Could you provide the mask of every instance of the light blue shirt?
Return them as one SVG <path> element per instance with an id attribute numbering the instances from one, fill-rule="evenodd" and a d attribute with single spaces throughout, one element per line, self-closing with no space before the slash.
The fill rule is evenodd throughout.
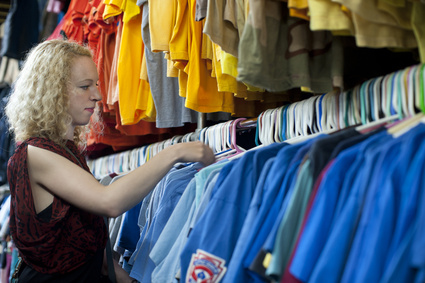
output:
<path id="1" fill-rule="evenodd" d="M 190 230 L 190 225 L 197 209 L 194 201 L 195 189 L 195 179 L 193 179 L 189 185 L 163 231 L 160 236 L 156 244 L 152 250 L 150 256 L 156 267 L 152 273 L 152 283 L 172 282 L 180 267 L 180 262 L 179 255 L 185 244 Z M 204 190 L 211 190 L 217 180 L 220 169 L 213 170 L 204 184 L 207 188 Z M 175 222 L 182 222 L 177 225 Z"/>
<path id="2" fill-rule="evenodd" d="M 156 195 L 160 198 L 157 201 L 158 205 L 149 226 L 145 225 L 145 236 L 139 240 L 136 250 L 130 259 L 129 262 L 133 267 L 130 273 L 130 276 L 142 282 L 151 282 L 151 274 L 155 266 L 149 255 L 163 229 L 186 188 L 198 170 L 202 167 L 199 163 L 195 163 L 183 168 L 175 170 L 166 175 L 166 177 L 160 182 L 163 183 L 163 189 Z"/>

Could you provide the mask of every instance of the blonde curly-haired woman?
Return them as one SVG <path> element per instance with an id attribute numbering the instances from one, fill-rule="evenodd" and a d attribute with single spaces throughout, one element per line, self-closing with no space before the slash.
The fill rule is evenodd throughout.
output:
<path id="1" fill-rule="evenodd" d="M 20 271 L 19 282 L 98 282 L 105 271 L 104 251 L 108 236 L 103 216 L 116 217 L 140 202 L 154 187 L 176 162 L 200 162 L 207 166 L 216 160 L 211 149 L 203 143 L 197 142 L 176 144 L 163 150 L 145 164 L 108 186 L 101 185 L 90 173 L 81 150 L 85 144 L 84 133 L 101 97 L 97 87 L 98 73 L 90 50 L 76 43 L 63 40 L 50 40 L 37 45 L 29 53 L 18 78 L 14 84 L 6 109 L 6 114 L 17 144 L 17 148 L 8 165 L 8 177 L 11 193 L 10 229 L 12 237 L 24 264 Z M 115 262 L 115 271 L 118 282 L 132 282 L 132 278 Z"/>

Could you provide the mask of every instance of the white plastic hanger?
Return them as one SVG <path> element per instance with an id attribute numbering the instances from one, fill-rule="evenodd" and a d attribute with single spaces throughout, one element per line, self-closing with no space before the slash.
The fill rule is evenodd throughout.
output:
<path id="1" fill-rule="evenodd" d="M 360 97 L 360 92 L 359 90 L 360 86 L 358 85 L 354 87 L 352 95 L 353 109 L 353 114 L 354 124 L 351 125 L 353 125 L 361 123 L 361 117 L 360 110 L 361 112 Z"/>
<path id="2" fill-rule="evenodd" d="M 374 108 L 371 110 L 373 111 L 375 120 L 379 120 L 380 116 L 380 112 L 382 111 L 382 99 L 381 86 L 383 78 L 382 76 L 376 79 L 373 85 L 373 92 Z"/>
<path id="3" fill-rule="evenodd" d="M 407 95 L 406 93 L 408 104 L 408 116 L 412 116 L 416 114 L 415 105 L 415 89 L 414 78 L 415 78 L 418 67 L 418 65 L 417 65 L 410 68 L 409 69 L 407 73 Z"/>
<path id="4" fill-rule="evenodd" d="M 282 121 L 282 116 L 281 118 L 282 112 L 283 107 L 280 107 L 276 109 L 276 116 L 274 134 L 274 141 L 277 142 L 281 142 Z"/>
<path id="5" fill-rule="evenodd" d="M 411 68 L 407 68 L 401 71 L 400 72 L 399 78 L 400 88 L 400 93 L 399 97 L 401 98 L 399 102 L 401 103 L 400 108 L 402 109 L 402 113 L 401 115 L 402 117 L 406 117 L 410 116 L 408 102 L 408 75 Z"/>

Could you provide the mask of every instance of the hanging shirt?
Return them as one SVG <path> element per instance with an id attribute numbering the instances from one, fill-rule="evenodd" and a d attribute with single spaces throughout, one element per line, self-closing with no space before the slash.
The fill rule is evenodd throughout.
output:
<path id="1" fill-rule="evenodd" d="M 98 70 L 99 76 L 99 91 L 102 96 L 102 100 L 103 112 L 107 112 L 111 110 L 109 110 L 108 102 L 109 84 L 112 77 L 112 69 L 116 67 L 113 62 L 116 43 L 117 37 L 117 31 L 118 21 L 114 21 L 114 24 L 112 24 L 106 28 L 103 29 L 99 39 L 98 56 L 98 60 L 96 65 Z M 103 22 L 103 18 L 97 20 Z"/>
<path id="2" fill-rule="evenodd" d="M 306 209 L 311 192 L 313 188 L 313 178 L 310 165 L 310 160 L 306 160 L 305 165 L 301 167 L 292 192 L 289 198 L 288 204 L 282 217 L 280 224 L 276 233 L 276 238 L 271 253 L 271 259 L 268 267 L 265 273 L 269 278 L 279 281 L 288 262 L 291 253 L 295 244 L 296 238 L 301 227 L 303 216 L 305 215 Z M 263 259 L 259 262 L 263 265 Z"/>
<path id="3" fill-rule="evenodd" d="M 333 163 L 332 160 L 323 170 L 316 181 L 314 185 L 312 193 L 307 206 L 301 226 L 300 231 L 298 234 L 296 242 L 294 248 L 291 253 L 288 264 L 286 265 L 284 273 L 281 278 L 280 282 L 291 283 L 296 283 L 301 282 L 296 279 L 293 275 L 289 273 L 289 267 L 293 261 L 294 252 L 298 246 L 300 236 L 303 232 L 305 227 L 306 221 L 311 211 L 312 205 L 316 197 L 318 189 L 321 183 L 323 178 L 326 174 Z M 309 161 L 308 160 L 302 165 L 310 169 L 310 166 L 308 165 Z M 267 268 L 267 263 L 264 259 L 263 263 Z M 308 174 L 308 169 L 307 172 Z"/>
<path id="4" fill-rule="evenodd" d="M 308 1 L 306 0 L 290 0 L 288 1 L 289 15 L 292 17 L 297 17 L 306 20 L 310 20 L 309 13 L 310 12 L 309 9 Z"/>
<path id="5" fill-rule="evenodd" d="M 276 144 L 272 145 L 252 151 L 245 152 L 243 156 L 236 160 L 237 164 L 232 169 L 219 186 L 216 186 L 211 199 L 206 210 L 199 220 L 190 234 L 187 242 L 180 256 L 181 262 L 181 276 L 182 280 L 196 280 L 204 276 L 208 276 L 213 280 L 220 280 L 226 272 L 227 266 L 240 233 L 257 182 L 262 168 L 268 158 L 274 156 L 282 145 Z M 223 170 L 228 166 L 232 166 L 234 160 L 224 166 Z M 234 184 L 237 179 L 238 183 Z"/>
<path id="6" fill-rule="evenodd" d="M 366 137 L 370 137 L 373 135 L 357 135 L 338 144 L 331 155 L 332 164 L 327 168 L 327 172 L 323 177 L 312 205 L 311 212 L 308 216 L 305 227 L 299 238 L 298 242 L 291 265 L 291 272 L 303 282 L 308 280 L 308 276 L 315 264 L 317 259 L 328 236 L 329 231 L 338 200 L 339 194 L 345 178 L 347 170 L 354 162 L 358 154 L 360 142 L 365 140 Z M 301 271 L 305 272 L 306 276 L 301 276 Z M 386 136 L 386 133 L 380 134 Z M 343 148 L 348 150 L 342 151 Z M 358 147 L 354 147 L 357 143 Z M 379 139 L 379 136 L 374 137 Z M 350 150 L 350 145 L 353 146 Z"/>
<path id="7" fill-rule="evenodd" d="M 223 92 L 228 92 L 235 93 L 239 90 L 238 89 L 236 78 L 227 74 L 223 73 L 222 68 L 222 50 L 220 46 L 209 41 L 208 42 L 207 44 L 211 44 L 212 46 L 212 54 L 213 52 L 212 65 L 213 70 L 215 73 L 215 77 L 217 81 L 218 91 Z"/>
<path id="8" fill-rule="evenodd" d="M 389 144 L 389 149 L 382 157 L 382 165 L 376 168 L 374 176 L 369 186 L 362 211 L 362 213 L 344 270 L 341 282 L 367 282 L 379 281 L 382 275 L 388 254 L 394 234 L 397 221 L 400 215 L 406 211 L 400 210 L 400 198 L 401 200 L 403 182 L 410 169 L 409 165 L 416 154 L 417 149 L 419 148 L 424 139 L 425 133 L 425 125 L 421 124 L 400 137 L 396 139 Z"/>
<path id="9" fill-rule="evenodd" d="M 225 177 L 229 173 L 231 166 L 223 166 L 228 163 L 224 163 L 220 167 L 210 172 L 208 179 L 212 178 L 212 173 L 216 174 L 220 176 L 220 179 L 218 176 L 212 180 L 210 180 L 208 184 L 205 184 L 205 187 L 200 197 L 199 204 L 196 200 L 197 196 L 195 198 L 195 205 L 196 209 L 193 216 L 190 221 L 189 228 L 189 232 L 193 229 L 207 208 L 210 201 L 215 186 L 220 186 L 222 182 Z M 198 186 L 197 188 L 197 194 L 198 192 Z M 186 237 L 190 234 L 188 233 Z"/>
<path id="10" fill-rule="evenodd" d="M 253 86 L 259 87 L 271 92 L 285 91 L 293 88 L 308 87 L 314 92 L 330 92 L 334 87 L 341 87 L 342 77 L 342 67 L 338 62 L 342 62 L 341 44 L 338 39 L 333 37 L 329 31 L 318 31 L 312 32 L 307 21 L 287 16 L 287 8 L 283 2 L 275 1 L 254 1 L 255 5 L 250 7 L 250 13 L 240 40 L 238 59 L 238 80 Z M 268 66 L 277 66 L 272 69 Z"/>
<path id="11" fill-rule="evenodd" d="M 291 196 L 287 210 L 284 215 L 276 237 L 277 241 L 273 249 L 270 265 L 268 266 L 266 274 L 278 281 L 282 276 L 289 259 L 297 238 L 298 232 L 301 228 L 303 218 L 313 186 L 321 171 L 329 161 L 329 158 L 332 153 L 335 146 L 346 139 L 360 134 L 352 128 L 348 128 L 316 140 L 311 146 L 308 153 L 308 158 L 309 168 L 302 167 Z"/>
<path id="12" fill-rule="evenodd" d="M 267 277 L 264 268 L 268 268 L 270 264 L 270 261 L 268 261 L 268 265 L 264 264 L 265 259 L 266 255 L 271 253 L 275 245 L 278 230 L 283 217 L 286 211 L 283 209 L 281 209 L 276 219 L 276 221 L 262 248 L 262 249 L 256 257 L 256 261 L 261 263 L 263 266 L 261 269 L 256 271 L 260 274 L 264 273 L 264 277 Z M 310 162 L 307 158 L 300 166 L 298 174 L 296 179 L 303 179 L 307 180 L 312 177 L 310 171 L 309 173 L 310 167 Z"/>
<path id="13" fill-rule="evenodd" d="M 130 125 L 135 124 L 142 120 L 154 121 L 156 112 L 148 81 L 141 79 L 141 72 L 147 62 L 144 59 L 144 46 L 141 35 L 142 14 L 139 7 L 136 4 L 136 0 L 130 0 L 125 2 L 123 21 L 123 28 L 121 38 L 121 43 L 119 51 L 119 56 L 117 66 L 117 78 L 119 98 L 119 108 L 122 125 Z"/>
<path id="14" fill-rule="evenodd" d="M 86 7 L 88 4 L 88 0 L 80 1 L 74 1 L 76 0 L 70 2 L 67 13 L 64 15 L 63 22 L 62 30 L 68 39 L 81 43 L 85 42 L 85 35 L 84 35 L 86 27 L 86 23 L 82 21 L 84 16 Z"/>
<path id="15" fill-rule="evenodd" d="M 292 146 L 298 149 L 290 161 L 287 168 L 283 181 L 279 190 L 286 192 L 283 198 L 279 195 L 273 203 L 258 235 L 244 260 L 244 267 L 249 269 L 249 275 L 258 274 L 265 278 L 266 273 L 263 265 L 264 257 L 262 248 L 275 227 L 278 216 L 281 221 L 277 231 L 272 255 L 272 259 L 278 259 L 283 261 L 292 248 L 293 237 L 297 232 L 297 213 L 299 209 L 301 214 L 305 211 L 302 204 L 298 199 L 304 196 L 303 191 L 305 191 L 305 196 L 309 196 L 309 188 L 312 181 L 311 175 L 306 177 L 301 170 L 300 172 L 300 167 L 307 153 L 316 142 L 325 136 L 320 136 Z M 278 246 L 282 249 L 278 252 L 281 257 L 277 257 L 275 252 L 279 249 Z M 306 170 L 305 166 L 303 169 Z"/>
<path id="16" fill-rule="evenodd" d="M 196 186 L 188 186 L 178 205 L 167 223 L 156 244 L 149 255 L 156 266 L 152 273 L 151 279 L 153 283 L 172 282 L 180 268 L 180 260 L 179 255 L 187 240 L 187 237 L 190 232 L 190 225 L 197 210 L 197 207 L 194 198 L 197 185 L 198 187 L 198 182 L 196 180 Z M 204 183 L 206 187 L 210 188 L 206 190 L 212 190 L 217 179 L 220 169 L 216 169 L 209 173 L 208 179 Z M 176 229 L 175 222 L 184 224 Z"/>
<path id="17" fill-rule="evenodd" d="M 230 162 L 227 160 L 223 160 L 218 162 L 217 162 L 206 167 L 200 170 L 199 172 L 195 174 L 196 184 L 195 207 L 196 206 L 197 208 L 199 204 L 201 199 L 204 195 L 205 184 L 207 181 L 211 173 L 212 172 L 218 169 L 222 169 L 227 162 Z"/>
<path id="18" fill-rule="evenodd" d="M 315 266 L 310 279 L 313 282 L 319 282 L 325 278 L 330 282 L 338 282 L 342 274 L 345 262 L 350 246 L 350 239 L 354 236 L 361 207 L 364 202 L 365 193 L 372 176 L 373 169 L 377 166 L 377 161 L 379 157 L 378 149 L 387 150 L 388 146 L 383 149 L 382 143 L 373 143 L 368 140 L 368 143 L 363 143 L 361 148 L 355 161 L 350 168 L 346 175 L 343 188 L 339 197 L 332 230 L 328 237 L 325 245 Z"/>
<path id="19" fill-rule="evenodd" d="M 236 1 L 228 1 L 220 0 L 218 1 L 208 1 L 207 14 L 205 19 L 205 23 L 203 29 L 203 33 L 208 35 L 210 37 L 211 41 L 218 45 L 226 52 L 236 57 L 238 56 L 239 37 L 239 33 L 236 26 L 236 11 L 234 3 Z"/>
<path id="20" fill-rule="evenodd" d="M 351 15 L 354 25 L 356 45 L 360 47 L 385 48 L 391 47 L 408 48 L 413 48 L 417 47 L 417 40 L 412 30 L 411 22 L 412 8 L 413 5 L 407 0 L 403 7 L 392 7 L 383 1 L 379 3 L 371 1 L 361 2 L 350 0 L 338 0 L 338 2 L 346 7 L 351 11 Z"/>
<path id="21" fill-rule="evenodd" d="M 196 3 L 196 7 L 195 20 L 197 21 L 201 21 L 204 19 L 205 19 L 207 13 L 208 1 L 204 0 L 197 0 Z"/>
<path id="22" fill-rule="evenodd" d="M 7 15 L 3 28 L 4 34 L 2 37 L 1 56 L 3 56 L 20 60 L 24 60 L 26 54 L 32 47 L 34 45 L 39 42 L 39 33 L 40 15 L 37 1 L 21 0 L 14 0 L 12 1 L 7 1 L 7 4 L 2 3 L 2 8 L 7 7 L 11 7 L 7 11 L 3 11 L 1 20 L 3 24 L 3 15 Z"/>
<path id="23" fill-rule="evenodd" d="M 172 31 L 171 37 L 168 41 L 169 47 L 169 56 L 170 64 L 175 68 L 174 72 L 177 72 L 179 83 L 179 95 L 186 98 L 187 78 L 187 73 L 185 73 L 184 69 L 186 66 L 189 59 L 189 34 L 190 30 L 189 21 L 190 19 L 188 9 L 188 0 L 176 0 L 174 7 L 174 11 L 175 19 Z"/>
<path id="24" fill-rule="evenodd" d="M 103 17 L 105 20 L 111 17 L 120 15 L 124 11 L 124 7 L 125 1 L 121 0 L 110 0 L 108 1 L 104 1 L 105 5 L 106 5 L 103 13 Z"/>
<path id="25" fill-rule="evenodd" d="M 117 248 L 127 250 L 131 253 L 135 250 L 140 234 L 140 230 L 138 225 L 137 225 L 139 217 L 141 206 L 143 201 L 132 208 L 126 212 L 123 216 L 122 223 L 121 222 L 119 237 L 117 238 L 116 245 Z"/>
<path id="26" fill-rule="evenodd" d="M 152 35 L 150 34 L 151 26 L 150 22 L 152 9 L 150 9 L 150 3 L 146 0 L 138 2 L 141 2 L 143 12 L 142 23 L 142 38 L 145 46 L 144 53 L 146 59 L 147 73 L 149 79 L 149 83 L 156 110 L 156 127 L 160 128 L 175 127 L 179 127 L 184 125 L 184 123 L 195 123 L 197 118 L 196 112 L 185 107 L 185 99 L 179 95 L 179 87 L 177 78 L 167 77 L 167 61 L 164 57 L 164 52 L 153 52 L 151 49 L 151 39 Z M 166 7 L 168 5 L 162 5 L 162 7 Z M 164 15 L 160 17 L 164 20 Z M 160 15 L 152 15 L 157 17 Z M 171 7 L 166 8 L 171 10 Z"/>
<path id="27" fill-rule="evenodd" d="M 129 264 L 133 265 L 130 276 L 142 282 L 151 282 L 151 273 L 155 266 L 151 259 L 150 260 L 149 255 L 163 229 L 186 188 L 196 172 L 201 166 L 198 162 L 185 167 L 174 171 L 167 175 L 164 181 L 164 189 L 159 197 L 158 204 L 149 226 L 146 230 L 144 237 L 140 237 L 135 251 L 129 261 Z"/>
<path id="28" fill-rule="evenodd" d="M 285 143 L 283 143 L 269 171 L 262 171 L 264 175 L 264 184 L 258 183 L 256 190 L 255 198 L 252 199 L 246 219 L 236 245 L 235 250 L 229 265 L 228 273 L 225 275 L 224 282 L 234 282 L 237 280 L 248 281 L 250 275 L 246 270 L 250 265 L 265 239 L 270 231 L 270 226 L 265 224 L 275 223 L 271 218 L 272 216 L 275 220 L 284 198 L 288 191 L 289 186 L 288 181 L 290 173 L 288 173 L 291 161 L 301 148 L 307 151 L 307 147 L 302 147 L 311 142 L 310 140 L 307 142 L 291 146 Z"/>
<path id="29" fill-rule="evenodd" d="M 246 239 L 249 235 L 249 231 L 247 231 L 248 223 L 252 224 L 254 220 L 255 216 L 253 214 L 258 212 L 260 204 L 257 202 L 260 202 L 262 198 L 263 193 L 264 193 L 262 189 L 258 189 L 264 187 L 267 175 L 268 175 L 275 161 L 276 157 L 273 157 L 268 160 L 263 167 L 262 173 L 259 180 L 257 184 L 258 187 L 255 191 L 252 199 L 250 205 L 250 207 L 240 234 L 233 253 L 232 258 L 229 264 L 229 267 L 223 280 L 225 283 L 228 279 L 226 278 L 231 278 L 232 273 L 235 272 L 235 267 L 240 267 L 235 264 L 236 262 L 241 264 L 240 260 L 240 255 L 243 247 L 244 248 L 242 239 Z"/>
<path id="30" fill-rule="evenodd" d="M 384 271 L 382 275 L 381 282 L 423 282 L 425 279 L 425 258 L 423 255 L 425 244 L 423 237 L 425 230 L 424 220 L 425 218 L 425 209 L 423 205 L 425 198 L 424 188 L 425 184 L 424 180 L 425 166 L 424 160 L 425 156 L 425 148 L 422 144 L 419 149 L 416 150 L 414 159 L 410 162 L 410 168 L 403 183 L 400 210 L 400 216 L 396 223 L 396 227 L 387 259 Z"/>
<path id="31" fill-rule="evenodd" d="M 176 19 L 177 9 L 175 1 L 171 0 L 153 0 L 149 2 L 149 28 L 151 40 L 151 51 L 158 52 L 164 56 L 161 51 L 170 51 L 169 44 L 172 34 Z"/>
<path id="32" fill-rule="evenodd" d="M 353 21 L 352 23 L 351 15 L 342 9 L 341 4 L 335 2 L 330 0 L 322 1 L 324 0 L 308 0 L 309 7 L 310 25 L 312 31 L 324 30 L 328 30 L 340 35 L 354 35 L 355 31 Z"/>
<path id="33" fill-rule="evenodd" d="M 345 140 L 360 134 L 353 128 L 346 128 L 348 129 L 343 129 L 330 135 L 323 139 L 317 141 L 313 145 L 309 153 L 309 157 L 311 161 L 312 172 L 314 181 L 316 179 L 322 170 L 330 160 L 330 156 L 331 156 L 335 147 L 341 142 Z"/>
<path id="34" fill-rule="evenodd" d="M 181 197 L 169 218 L 149 254 L 149 257 L 152 261 L 152 268 L 150 269 L 145 268 L 143 272 L 143 282 L 151 282 L 155 281 L 160 282 L 171 282 L 169 281 L 162 281 L 152 276 L 155 269 L 166 257 L 170 256 L 169 252 L 170 250 L 176 242 L 180 234 L 186 225 L 189 215 L 194 213 L 194 200 L 196 188 L 196 182 L 193 177 L 187 186 Z M 175 267 L 170 270 L 165 271 L 165 274 L 161 274 L 159 278 L 166 278 L 163 276 L 169 272 L 173 272 L 175 276 Z"/>
<path id="35" fill-rule="evenodd" d="M 118 62 L 120 51 L 122 33 L 123 27 L 122 16 L 120 16 L 117 21 L 117 30 L 115 36 L 115 43 L 114 52 L 112 56 L 112 60 L 110 69 L 110 73 L 108 82 L 108 88 L 107 86 L 108 91 L 106 95 L 107 96 L 106 100 L 107 108 L 110 110 L 114 109 L 114 104 L 119 101 L 118 79 L 117 70 L 118 66 Z"/>
<path id="36" fill-rule="evenodd" d="M 198 22 L 194 21 L 196 1 L 194 0 L 189 0 L 187 4 L 188 10 L 187 9 L 190 31 L 188 41 L 188 60 L 187 64 L 184 68 L 184 72 L 187 76 L 186 86 L 180 85 L 186 91 L 180 95 L 186 97 L 186 101 L 185 106 L 196 111 L 205 113 L 218 112 L 224 112 L 233 113 L 234 109 L 233 94 L 226 92 L 219 92 L 216 79 L 212 77 L 207 65 L 208 59 L 203 58 L 201 53 L 203 41 L 204 43 L 206 41 L 202 39 L 202 22 Z"/>

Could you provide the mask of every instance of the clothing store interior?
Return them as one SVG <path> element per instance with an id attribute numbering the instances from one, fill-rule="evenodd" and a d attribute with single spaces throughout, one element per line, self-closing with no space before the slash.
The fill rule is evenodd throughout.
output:
<path id="1" fill-rule="evenodd" d="M 8 160 L 17 148 L 6 119 L 4 109 L 27 52 L 37 43 L 59 38 L 78 42 L 91 48 L 99 75 L 98 89 L 103 98 L 97 104 L 98 124 L 89 128 L 85 158 L 91 173 L 101 183 L 107 185 L 128 174 L 167 147 L 179 143 L 202 141 L 214 151 L 216 162 L 207 166 L 196 163 L 177 163 L 141 202 L 118 217 L 109 219 L 107 225 L 113 258 L 138 282 L 425 282 L 425 0 L 419 0 L 161 0 L 1 0 L 0 5 L 0 148 L 0 283 L 10 282 L 19 255 L 9 231 L 10 193 L 7 172 Z"/>

